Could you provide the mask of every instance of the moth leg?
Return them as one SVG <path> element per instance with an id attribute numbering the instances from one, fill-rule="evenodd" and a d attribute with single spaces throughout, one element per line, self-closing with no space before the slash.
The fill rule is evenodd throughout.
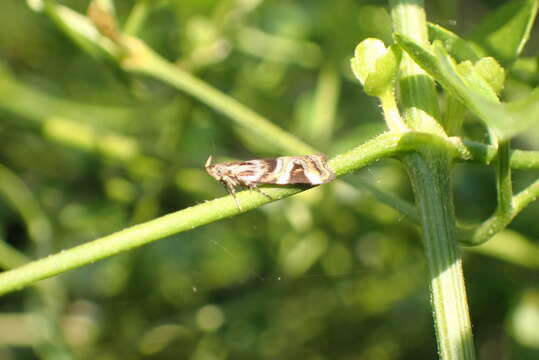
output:
<path id="1" fill-rule="evenodd" d="M 255 185 L 253 185 L 249 186 L 249 187 L 252 192 L 253 189 L 260 193 L 266 197 L 270 200 L 275 200 L 272 197 L 263 191 Z"/>
<path id="2" fill-rule="evenodd" d="M 236 205 L 240 212 L 243 212 L 243 210 L 236 196 L 235 188 L 233 183 L 231 181 L 227 181 L 227 179 L 224 179 L 223 182 L 228 192 L 233 198 Z"/>
<path id="3" fill-rule="evenodd" d="M 243 210 L 235 194 L 232 194 L 234 200 L 237 207 L 240 212 L 243 212 Z"/>

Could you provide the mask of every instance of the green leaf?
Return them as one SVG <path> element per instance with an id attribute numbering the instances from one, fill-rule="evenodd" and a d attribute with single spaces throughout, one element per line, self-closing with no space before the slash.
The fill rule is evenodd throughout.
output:
<path id="1" fill-rule="evenodd" d="M 494 102 L 499 102 L 497 95 L 495 91 L 487 80 L 481 76 L 481 74 L 477 72 L 474 64 L 469 61 L 465 61 L 455 66 L 458 73 L 468 90 L 477 95 L 485 98 L 490 100 Z"/>
<path id="2" fill-rule="evenodd" d="M 529 38 L 530 32 L 537 13 L 538 4 L 537 0 L 516 0 L 508 2 L 490 15 L 472 32 L 471 39 L 484 50 L 485 54 L 494 57 L 503 65 L 511 64 L 515 60 L 522 50 Z"/>
<path id="3" fill-rule="evenodd" d="M 392 86 L 398 72 L 400 60 L 400 53 L 398 48 L 394 46 L 387 48 L 381 40 L 369 38 L 357 45 L 354 54 L 354 58 L 351 59 L 351 65 L 353 73 L 363 85 L 366 93 L 373 96 L 379 96 Z"/>
<path id="4" fill-rule="evenodd" d="M 466 62 L 458 66 L 454 62 L 440 42 L 433 44 L 432 50 L 423 46 L 401 34 L 395 34 L 396 41 L 423 69 L 437 81 L 452 95 L 459 99 L 467 108 L 485 123 L 500 141 L 510 138 L 534 124 L 539 118 L 539 90 L 537 89 L 524 99 L 515 102 L 504 104 L 499 103 L 492 86 L 485 86 L 487 82 L 470 63 Z M 478 65 L 479 70 L 483 66 L 488 66 L 492 69 L 496 68 L 491 61 L 490 65 Z"/>
<path id="5" fill-rule="evenodd" d="M 460 37 L 456 34 L 438 25 L 439 24 L 428 23 L 429 38 L 432 42 L 438 40 L 442 42 L 447 50 L 453 57 L 459 61 L 470 60 L 475 62 L 479 60 L 481 56 L 478 50 L 474 44 Z"/>
<path id="6" fill-rule="evenodd" d="M 500 93 L 504 86 L 505 80 L 505 71 L 495 59 L 491 57 L 487 57 L 481 59 L 474 64 L 474 69 L 477 74 L 488 83 L 491 88 L 498 94 Z"/>

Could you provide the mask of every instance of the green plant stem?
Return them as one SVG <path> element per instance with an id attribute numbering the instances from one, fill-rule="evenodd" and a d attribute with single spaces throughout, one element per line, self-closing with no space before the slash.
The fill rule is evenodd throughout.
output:
<path id="1" fill-rule="evenodd" d="M 532 202 L 536 200 L 539 195 L 539 180 L 537 180 L 513 197 L 512 202 L 512 212 L 515 216 L 521 211 L 528 205 Z"/>
<path id="2" fill-rule="evenodd" d="M 475 360 L 475 354 L 460 255 L 457 245 L 456 228 L 451 189 L 449 182 L 450 172 L 451 154 L 438 148 L 429 146 L 417 153 L 403 156 L 403 161 L 409 174 L 422 227 L 426 256 L 430 274 L 430 286 L 435 328 L 440 358 L 446 360 Z M 437 107 L 434 82 L 406 55 L 402 60 L 401 91 L 404 107 L 404 114 L 409 126 L 417 130 L 438 134 L 444 133 L 437 121 L 440 117 Z M 390 0 L 394 31 L 410 37 L 423 44 L 428 44 L 426 19 L 422 0 Z"/>
<path id="3" fill-rule="evenodd" d="M 440 112 L 437 100 L 434 82 L 407 54 L 403 53 L 401 64 L 401 74 L 404 75 L 400 77 L 401 98 L 403 109 L 403 116 L 407 125 L 412 129 L 427 132 L 435 133 L 439 135 L 445 135 L 443 128 L 436 119 L 440 119 Z M 422 1 L 416 0 L 405 1 L 391 0 L 389 2 L 392 7 L 392 15 L 395 31 L 400 34 L 407 34 L 417 41 L 427 42 L 427 28 L 422 26 L 426 23 L 425 13 L 423 11 Z"/>
<path id="4" fill-rule="evenodd" d="M 390 130 L 395 131 L 408 131 L 409 129 L 403 121 L 402 121 L 395 98 L 394 93 L 394 88 L 390 87 L 379 97 L 384 114 L 385 121 Z"/>
<path id="5" fill-rule="evenodd" d="M 361 188 L 368 190 L 375 199 L 382 203 L 387 205 L 414 222 L 417 223 L 419 222 L 419 216 L 416 209 L 415 205 L 397 196 L 379 189 L 375 186 L 371 185 L 370 183 L 359 178 L 355 178 L 352 183 L 357 185 Z"/>
<path id="6" fill-rule="evenodd" d="M 508 215 L 512 213 L 512 198 L 513 194 L 512 187 L 511 171 L 510 167 L 509 152 L 510 148 L 509 141 L 499 144 L 498 157 L 497 156 L 496 171 L 497 195 L 497 212 Z"/>
<path id="7" fill-rule="evenodd" d="M 442 153 L 431 152 L 406 156 L 404 160 L 414 189 L 416 204 L 420 217 L 426 254 L 431 278 L 430 283 L 433 309 L 440 359 L 475 359 L 471 326 L 469 318 L 461 261 L 457 244 L 452 199 L 447 194 L 450 190 L 449 177 L 449 159 Z"/>
<path id="8" fill-rule="evenodd" d="M 497 211 L 487 220 L 477 227 L 467 228 L 463 229 L 460 237 L 464 240 L 463 243 L 472 246 L 479 245 L 487 241 L 508 225 L 514 218 L 521 211 L 530 203 L 536 200 L 539 195 L 539 180 L 537 180 L 520 192 L 512 197 L 511 204 L 509 207 L 510 210 L 506 210 L 505 212 Z"/>
<path id="9" fill-rule="evenodd" d="M 513 196 L 510 164 L 509 145 L 509 141 L 499 144 L 496 161 L 496 177 L 497 199 L 497 207 L 493 215 L 481 224 L 476 226 L 468 226 L 462 227 L 460 237 L 463 243 L 469 245 L 479 245 L 487 241 L 507 226 L 518 213 L 515 209 Z M 527 189 L 533 193 L 534 183 Z"/>
<path id="10" fill-rule="evenodd" d="M 43 255 L 49 251 L 52 232 L 52 227 L 49 221 L 31 192 L 18 176 L 17 176 L 8 168 L 0 164 L 0 194 L 7 199 L 10 204 L 21 216 L 27 229 L 29 238 L 33 243 L 38 254 Z"/>
<path id="11" fill-rule="evenodd" d="M 513 197 L 512 182 L 511 175 L 509 141 L 499 144 L 496 162 L 497 207 L 492 216 L 481 224 L 477 226 L 467 227 L 460 228 L 460 237 L 465 244 L 470 245 L 479 245 L 489 240 L 500 231 L 504 229 L 522 209 L 527 204 L 535 199 L 539 190 L 539 180 L 529 186 L 515 197 Z"/>
<path id="12" fill-rule="evenodd" d="M 146 75 L 160 80 L 192 96 L 213 109 L 224 114 L 248 131 L 263 139 L 268 139 L 282 151 L 289 154 L 302 154 L 317 153 L 316 149 L 276 126 L 268 120 L 222 92 L 200 80 L 160 57 L 142 42 L 134 38 L 126 39 L 125 44 L 129 50 L 129 54 L 121 63 L 123 69 L 129 72 Z"/>

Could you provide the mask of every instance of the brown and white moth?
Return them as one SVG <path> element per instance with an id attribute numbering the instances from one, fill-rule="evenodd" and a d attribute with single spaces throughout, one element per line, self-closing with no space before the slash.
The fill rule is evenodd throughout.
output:
<path id="1" fill-rule="evenodd" d="M 288 156 L 266 159 L 259 159 L 244 161 L 239 161 L 217 164 L 211 164 L 212 159 L 211 155 L 206 162 L 205 167 L 207 172 L 214 178 L 224 184 L 228 192 L 233 196 L 238 208 L 242 211 L 241 207 L 235 195 L 235 188 L 238 186 L 244 186 L 258 191 L 270 199 L 272 198 L 256 187 L 260 184 L 276 184 L 280 185 L 299 184 L 319 185 L 327 183 L 335 179 L 335 174 L 329 167 L 327 163 L 327 157 L 322 154 L 318 155 Z"/>

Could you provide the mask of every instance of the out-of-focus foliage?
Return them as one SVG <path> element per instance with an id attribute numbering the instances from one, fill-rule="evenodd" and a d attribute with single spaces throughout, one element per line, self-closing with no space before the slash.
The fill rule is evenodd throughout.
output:
<path id="1" fill-rule="evenodd" d="M 355 192 L 342 183 L 326 186 L 199 229 L 181 234 L 45 281 L 38 286 L 0 298 L 0 358 L 5 359 L 237 359 L 431 359 L 435 351 L 423 251 L 416 225 L 376 200 L 358 184 Z M 220 115 L 188 96 L 150 79 L 129 77 L 109 63 L 98 61 L 69 40 L 44 13 L 33 11 L 27 4 L 39 5 L 40 1 L 2 0 L 0 10 L 0 239 L 12 247 L 0 246 L 0 265 L 7 269 L 27 260 L 13 248 L 30 258 L 41 257 L 149 219 L 225 194 L 224 189 L 204 172 L 203 163 L 210 154 L 226 160 L 275 156 L 275 150 L 261 143 Z M 158 53 L 328 154 L 333 156 L 385 130 L 376 100 L 365 95 L 349 69 L 349 60 L 358 42 L 372 36 L 391 43 L 391 24 L 384 1 L 139 0 L 115 2 L 120 27 L 127 23 Z M 539 356 L 538 263 L 517 249 L 522 242 L 537 242 L 539 204 L 531 204 L 493 243 L 465 254 L 464 263 L 477 347 L 481 359 L 533 359 Z M 496 202 L 492 172 L 476 167 L 456 166 L 454 180 L 457 214 L 468 220 L 482 220 L 490 214 Z M 431 20 L 460 34 L 469 33 L 494 6 L 491 1 L 462 1 L 437 1 L 426 5 Z M 406 176 L 398 162 L 386 159 L 348 178 L 352 185 L 357 177 L 383 190 L 411 200 Z M 511 99 L 537 85 L 537 62 L 522 57 L 509 69 L 503 97 Z M 517 138 L 519 148 L 539 148 L 537 127 Z M 149 15 L 138 27 L 130 11 L 147 4 Z M 83 14 L 89 1 L 65 0 L 60 3 Z M 537 174 L 516 174 L 516 188 L 530 182 Z M 483 134 L 476 121 L 466 130 L 477 137 Z M 513 252 L 499 250 L 496 241 L 512 244 Z M 533 41 L 527 55 L 537 57 Z"/>

